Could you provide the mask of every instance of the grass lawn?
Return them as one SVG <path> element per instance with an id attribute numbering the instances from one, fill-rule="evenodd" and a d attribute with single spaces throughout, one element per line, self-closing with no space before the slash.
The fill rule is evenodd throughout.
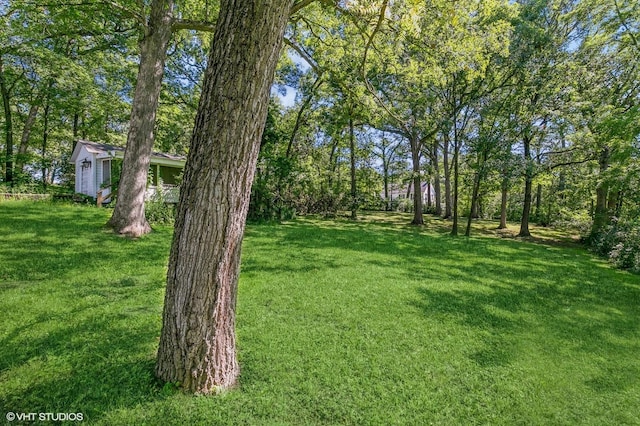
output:
<path id="1" fill-rule="evenodd" d="M 547 231 L 532 229 L 542 237 L 532 242 L 496 237 L 487 222 L 473 238 L 449 237 L 443 221 L 433 219 L 422 229 L 405 226 L 411 218 L 397 214 L 371 214 L 356 222 L 304 218 L 278 225 L 249 225 L 244 243 L 238 305 L 238 327 L 241 388 L 216 397 L 190 396 L 157 383 L 152 374 L 160 330 L 164 285 L 171 229 L 163 226 L 143 239 L 130 240 L 114 236 L 102 228 L 110 212 L 97 208 L 33 202 L 1 202 L 0 213 L 0 419 L 8 412 L 81 412 L 90 424 L 180 425 L 433 424 L 611 425 L 640 424 L 640 276 L 620 271 Z"/>

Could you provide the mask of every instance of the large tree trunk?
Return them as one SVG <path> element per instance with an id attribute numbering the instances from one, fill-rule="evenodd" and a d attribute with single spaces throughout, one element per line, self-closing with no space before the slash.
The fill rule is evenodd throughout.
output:
<path id="1" fill-rule="evenodd" d="M 155 373 L 161 380 L 176 383 L 189 392 L 212 393 L 237 385 L 239 369 L 236 353 L 235 310 L 242 238 L 261 137 L 267 112 L 269 93 L 292 0 L 250 1 L 225 0 L 221 2 L 220 12 L 205 77 L 182 186 L 169 262 L 162 329 Z"/>
<path id="2" fill-rule="evenodd" d="M 423 207 L 423 200 L 421 188 L 420 163 L 420 142 L 416 136 L 412 135 L 410 139 L 410 144 L 412 159 L 412 164 L 414 195 L 413 199 L 414 215 L 412 222 L 413 225 L 423 225 L 424 223 L 423 215 L 422 211 Z"/>
<path id="3" fill-rule="evenodd" d="M 10 95 L 4 75 L 2 59 L 0 56 L 0 92 L 2 99 L 5 118 L 5 182 L 10 183 L 13 187 L 13 138 L 12 113 L 10 103 Z"/>
<path id="4" fill-rule="evenodd" d="M 144 202 L 151 153 L 153 148 L 156 113 L 161 88 L 167 49 L 171 34 L 173 0 L 153 0 L 151 7 L 151 15 L 145 35 L 140 44 L 140 61 L 132 107 L 127 143 L 124 155 L 116 205 L 108 224 L 115 232 L 135 237 L 148 233 L 151 229 L 145 217 Z"/>

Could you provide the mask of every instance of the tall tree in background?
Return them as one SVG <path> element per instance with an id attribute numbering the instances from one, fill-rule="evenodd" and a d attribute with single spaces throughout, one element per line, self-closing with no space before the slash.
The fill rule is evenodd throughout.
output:
<path id="1" fill-rule="evenodd" d="M 119 138 L 116 134 L 122 123 L 120 119 L 129 75 L 129 40 L 133 32 L 128 21 L 111 8 L 98 4 L 84 4 L 78 9 L 22 0 L 13 0 L 0 9 L 0 63 L 0 82 L 5 84 L 6 91 L 3 95 L 5 125 L 10 126 L 14 135 L 5 138 L 5 159 L 12 166 L 5 168 L 11 175 L 7 182 L 28 183 L 39 175 L 40 181 L 49 185 L 65 168 L 72 148 L 71 142 L 73 138 L 88 136 L 109 142 L 112 137 Z"/>
<path id="2" fill-rule="evenodd" d="M 155 120 L 162 83 L 167 48 L 171 35 L 171 27 L 173 16 L 173 0 L 152 0 L 149 21 L 144 23 L 144 35 L 140 43 L 140 61 L 135 91 L 132 103 L 132 108 L 127 143 L 124 156 L 116 205 L 108 224 L 115 232 L 136 237 L 148 233 L 151 229 L 145 217 L 144 202 L 150 158 L 153 147 Z"/>
<path id="3" fill-rule="evenodd" d="M 200 20 L 192 20 L 174 16 L 175 0 L 152 0 L 148 20 L 144 15 L 144 7 L 139 11 L 123 8 L 123 13 L 134 17 L 142 29 L 143 35 L 139 45 L 140 51 L 140 61 L 135 91 L 133 99 L 127 140 L 115 209 L 107 224 L 116 232 L 135 237 L 148 233 L 151 229 L 146 219 L 144 209 L 144 198 L 147 182 L 150 158 L 155 140 L 154 134 L 156 122 L 156 116 L 161 90 L 168 45 L 173 30 L 186 29 L 205 31 L 212 31 L 213 26 L 209 21 L 209 14 L 216 14 L 217 1 L 211 5 L 207 2 L 204 7 L 204 18 Z M 179 3 L 187 12 L 194 6 L 191 2 Z"/>
<path id="4" fill-rule="evenodd" d="M 640 35 L 640 7 L 637 2 L 626 0 L 615 0 L 611 2 L 588 0 L 578 8 L 585 18 L 584 39 L 576 53 L 577 63 L 579 109 L 593 143 L 597 164 L 595 176 L 595 203 L 589 240 L 593 242 L 615 217 L 620 218 L 625 198 L 634 192 L 628 178 L 633 175 L 633 164 L 640 131 L 640 46 L 638 42 Z"/>
<path id="5" fill-rule="evenodd" d="M 169 263 L 162 330 L 155 373 L 163 380 L 178 383 L 189 392 L 211 393 L 237 385 L 239 372 L 236 350 L 235 325 L 235 309 L 241 247 L 252 182 L 267 111 L 269 92 L 278 58 L 284 31 L 293 0 L 274 0 L 269 2 L 224 0 L 221 6 L 197 115 L 181 193 Z"/>

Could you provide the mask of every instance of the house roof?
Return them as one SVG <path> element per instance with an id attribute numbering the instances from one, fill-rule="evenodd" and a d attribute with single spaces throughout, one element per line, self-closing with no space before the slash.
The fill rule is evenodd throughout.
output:
<path id="1" fill-rule="evenodd" d="M 117 146 L 85 140 L 78 140 L 74 148 L 70 161 L 75 162 L 80 152 L 81 147 L 85 147 L 88 152 L 97 156 L 113 156 L 117 158 L 122 158 L 124 155 L 124 147 Z M 151 156 L 151 163 L 178 164 L 183 166 L 187 157 L 159 152 L 153 152 Z"/>

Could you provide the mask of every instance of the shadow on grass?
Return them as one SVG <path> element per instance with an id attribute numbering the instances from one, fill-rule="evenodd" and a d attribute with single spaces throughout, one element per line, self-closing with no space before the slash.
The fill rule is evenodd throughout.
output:
<path id="1" fill-rule="evenodd" d="M 639 348 L 640 322 L 640 277 L 608 267 L 579 247 L 560 247 L 556 244 L 538 244 L 508 239 L 452 237 L 434 232 L 428 226 L 424 229 L 407 226 L 390 226 L 386 223 L 338 222 L 319 220 L 299 220 L 280 227 L 254 229 L 250 231 L 255 240 L 276 241 L 262 246 L 261 250 L 286 250 L 287 255 L 274 257 L 268 265 L 256 262 L 250 254 L 242 271 L 251 272 L 268 269 L 272 273 L 299 273 L 301 261 L 306 260 L 310 268 L 335 271 L 356 261 L 369 263 L 373 267 L 385 266 L 397 272 L 397 280 L 412 282 L 417 295 L 406 302 L 430 320 L 438 319 L 459 324 L 480 339 L 479 347 L 466 356 L 482 368 L 504 367 L 526 358 L 531 347 L 540 353 L 568 351 L 568 359 L 585 355 L 599 359 L 632 359 Z M 638 368 L 633 365 L 618 365 L 603 360 L 601 374 L 583 382 L 595 391 L 619 390 L 638 385 Z"/>
<path id="2" fill-rule="evenodd" d="M 25 340 L 12 338 L 2 339 L 3 375 L 4 387 L 12 389 L 3 399 L 2 404 L 6 409 L 16 412 L 82 412 L 87 420 L 95 420 L 110 409 L 133 406 L 143 401 L 147 401 L 154 395 L 161 397 L 153 375 L 154 358 L 152 350 L 159 330 L 152 328 L 131 328 L 109 317 L 90 317 L 67 327 L 55 327 L 43 337 Z"/>
<path id="3" fill-rule="evenodd" d="M 426 288 L 417 289 L 421 299 L 415 304 L 427 318 L 441 317 L 452 318 L 476 336 L 482 336 L 481 349 L 468 357 L 484 368 L 508 366 L 513 362 L 523 363 L 530 358 L 545 358 L 558 365 L 584 362 L 585 358 L 594 360 L 591 366 L 597 373 L 589 373 L 579 380 L 597 393 L 608 392 L 620 393 L 640 385 L 640 367 L 634 362 L 638 349 L 640 306 L 640 291 L 637 287 L 614 281 L 604 285 L 565 285 L 559 283 L 541 288 L 535 286 L 493 287 L 489 293 L 470 290 L 438 291 Z M 571 377 L 563 380 L 576 380 Z"/>
<path id="4" fill-rule="evenodd" d="M 464 356 L 485 370 L 510 366 L 526 357 L 529 351 L 567 351 L 569 358 L 585 353 L 604 360 L 598 374 L 591 375 L 583 384 L 600 393 L 637 385 L 637 364 L 617 364 L 605 361 L 613 353 L 616 360 L 636 357 L 640 300 L 640 278 L 599 265 L 582 250 L 531 244 L 506 239 L 452 238 L 428 226 L 424 229 L 390 223 L 341 222 L 304 219 L 282 225 L 250 226 L 243 253 L 242 276 L 259 275 L 262 280 L 272 280 L 276 274 L 293 274 L 294 284 L 310 275 L 294 275 L 302 272 L 340 275 L 340 269 L 363 265 L 381 274 L 394 274 L 388 285 L 403 285 L 400 313 L 426 320 L 462 327 L 476 342 Z M 166 397 L 153 378 L 153 366 L 159 333 L 164 271 L 170 240 L 170 233 L 158 233 L 134 242 L 102 232 L 106 214 L 96 209 L 58 209 L 45 218 L 40 207 L 22 209 L 0 210 L 0 229 L 11 238 L 11 245 L 0 248 L 0 305 L 7 312 L 0 328 L 0 405 L 7 410 L 30 412 L 82 412 L 91 420 L 105 419 L 115 411 L 147 406 Z M 318 298 L 307 323 L 317 326 L 317 336 L 325 336 L 328 330 L 340 337 L 337 320 L 348 321 L 348 306 L 336 314 Z M 247 388 L 270 380 L 249 365 L 243 370 Z M 265 357 L 280 360 L 279 348 L 270 345 L 261 353 L 246 352 L 243 360 Z M 305 408 L 326 407 L 309 397 L 303 387 L 296 387 Z M 286 309 L 280 310 L 277 324 L 295 320 Z M 274 336 L 256 335 L 244 339 L 246 347 L 255 340 Z M 344 293 L 327 300 L 340 300 L 362 296 Z M 304 357 L 306 346 L 288 357 Z M 363 294 L 364 303 L 382 303 Z M 364 329 L 369 317 L 357 317 Z M 344 402 L 336 399 L 337 412 Z M 253 348 L 265 349 L 258 341 Z M 301 371 L 301 383 L 308 370 Z M 265 396 L 272 389 L 265 384 Z M 292 335 L 282 331 L 285 340 Z"/>
<path id="5" fill-rule="evenodd" d="M 287 256 L 276 259 L 271 265 L 252 265 L 252 258 L 243 261 L 243 271 L 263 270 L 265 266 L 271 270 L 295 272 L 299 270 L 299 263 L 291 260 L 306 260 L 311 264 L 308 268 L 339 268 L 341 264 L 350 263 L 352 258 L 331 257 L 331 249 L 351 252 L 356 260 L 360 252 L 379 256 L 374 265 L 403 266 L 409 276 L 415 278 L 416 273 L 431 277 L 439 271 L 451 278 L 457 276 L 461 279 L 470 280 L 487 273 L 510 274 L 515 277 L 522 274 L 531 275 L 532 271 L 542 273 L 550 267 L 563 265 L 567 261 L 556 255 L 563 250 L 556 247 L 530 244 L 523 244 L 519 241 L 482 238 L 451 237 L 447 234 L 433 233 L 432 229 L 415 227 L 408 225 L 398 226 L 394 223 L 336 222 L 324 220 L 300 220 L 279 226 L 252 228 L 247 231 L 249 236 L 270 241 L 274 237 L 278 243 L 265 248 L 272 250 L 286 250 Z M 515 262 L 509 262 L 513 258 L 520 259 Z"/>
<path id="6" fill-rule="evenodd" d="M 93 208 L 62 205 L 43 206 L 31 203 L 7 203 L 0 206 L 0 228 L 11 244 L 0 246 L 0 306 L 4 312 L 0 332 L 0 406 L 4 411 L 25 412 L 82 412 L 87 420 L 95 420 L 112 410 L 164 397 L 152 375 L 159 333 L 164 271 L 169 247 L 170 233 L 158 233 L 137 241 L 129 240 L 110 234 L 102 228 L 109 212 Z"/>

